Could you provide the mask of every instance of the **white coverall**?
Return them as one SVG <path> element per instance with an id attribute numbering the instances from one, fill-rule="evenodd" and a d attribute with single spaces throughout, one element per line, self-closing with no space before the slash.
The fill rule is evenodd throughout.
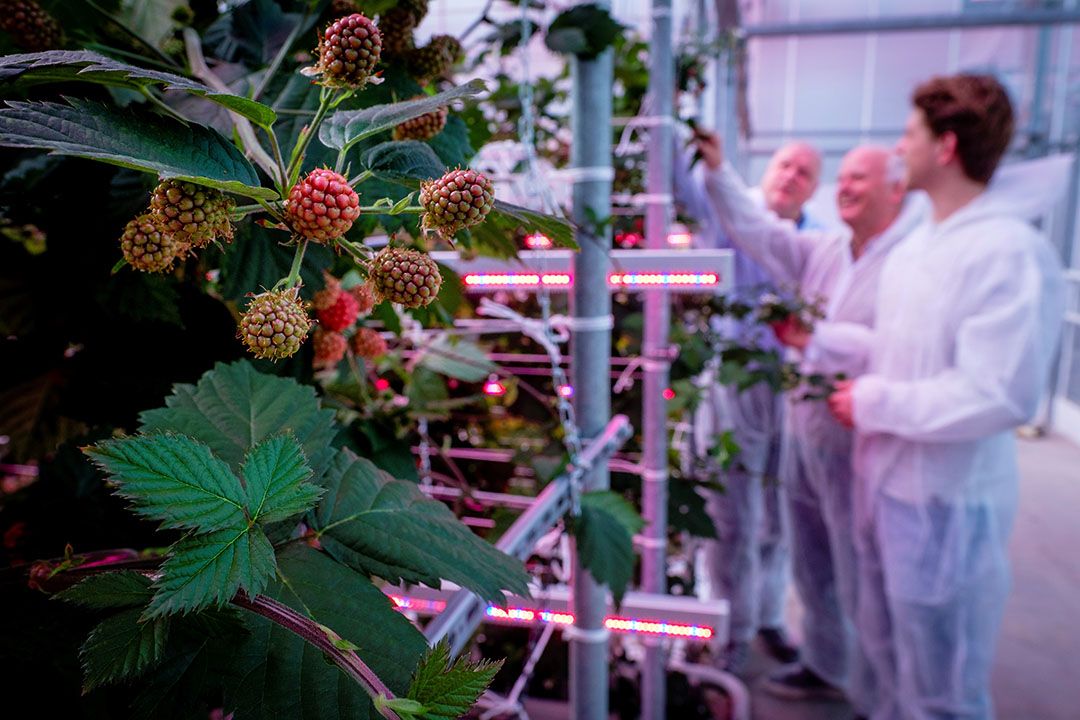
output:
<path id="1" fill-rule="evenodd" d="M 831 684 L 846 690 L 857 710 L 869 709 L 873 688 L 869 676 L 848 677 L 853 669 L 866 670 L 866 664 L 854 662 L 855 552 L 852 543 L 852 505 L 851 432 L 836 423 L 823 401 L 799 401 L 788 395 L 780 476 L 786 493 L 792 529 L 792 553 L 795 584 L 804 605 L 802 663 Z M 906 200 L 900 216 L 885 232 L 869 241 L 861 257 L 853 259 L 849 231 L 802 231 L 754 203 L 738 174 L 727 164 L 707 177 L 706 187 L 724 227 L 735 244 L 763 265 L 778 285 L 794 289 L 803 299 L 820 301 L 827 321 L 856 324 L 865 329 L 874 323 L 874 306 L 880 270 L 891 249 L 921 220 L 925 207 L 915 195 Z M 845 347 L 849 332 L 844 324 L 823 339 L 816 330 L 800 364 L 803 373 L 845 371 L 848 354 Z"/>
<path id="2" fill-rule="evenodd" d="M 763 382 L 742 391 L 715 383 L 714 371 L 706 372 L 705 395 L 694 416 L 694 450 L 707 453 L 718 433 L 731 429 L 740 448 L 738 461 L 742 469 L 725 472 L 722 478 L 726 493 L 706 491 L 706 508 L 715 525 L 718 541 L 706 544 L 706 564 L 713 596 L 728 599 L 730 607 L 729 640 L 748 645 L 759 628 L 782 628 L 789 567 L 790 532 L 779 485 L 765 478 L 777 476 L 782 408 L 776 393 Z M 674 195 L 683 213 L 698 220 L 703 230 L 695 244 L 704 248 L 731 248 L 700 182 L 694 178 L 685 155 L 677 150 L 674 156 Z M 773 284 L 766 272 L 743 252 L 735 253 L 735 291 L 767 291 Z M 770 332 L 749 324 L 726 322 L 718 329 L 732 339 L 750 342 L 749 333 L 757 332 L 756 345 L 783 351 Z M 764 199 L 757 193 L 754 202 L 763 205 Z"/>
<path id="3" fill-rule="evenodd" d="M 1017 506 L 1018 476 L 1014 429 L 1034 415 L 1055 350 L 1064 309 L 1063 281 L 1060 263 L 1049 243 L 1025 221 L 1024 199 L 998 182 L 940 224 L 925 222 L 891 253 L 881 275 L 875 327 L 858 342 L 869 362 L 853 389 L 856 489 L 855 514 L 859 575 L 857 623 L 859 639 L 880 684 L 873 720 L 949 718 L 991 719 L 989 688 L 991 662 L 1009 581 L 1007 542 Z M 850 340 L 859 336 L 859 329 L 843 330 Z"/>

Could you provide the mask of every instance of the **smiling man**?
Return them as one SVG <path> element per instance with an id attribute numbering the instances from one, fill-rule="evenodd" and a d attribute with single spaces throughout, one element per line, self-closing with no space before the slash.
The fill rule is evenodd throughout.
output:
<path id="1" fill-rule="evenodd" d="M 710 172 L 705 185 L 725 230 L 735 244 L 762 265 L 778 285 L 794 288 L 802 297 L 826 302 L 826 323 L 813 333 L 791 321 L 777 328 L 779 339 L 802 350 L 804 373 L 846 371 L 848 333 L 844 329 L 852 324 L 866 328 L 873 325 L 878 274 L 887 254 L 917 222 L 919 213 L 905 198 L 902 164 L 888 149 L 869 146 L 855 148 L 843 159 L 838 180 L 837 204 L 850 233 L 799 229 L 795 224 L 761 208 L 724 158 L 718 136 L 701 132 L 697 145 Z M 867 664 L 857 658 L 853 630 L 856 582 L 852 527 L 851 432 L 836 422 L 822 402 L 799 402 L 789 395 L 780 476 L 785 488 L 792 528 L 792 553 L 795 584 L 806 609 L 801 664 L 770 679 L 764 687 L 773 694 L 789 698 L 837 698 L 844 691 L 858 711 L 868 711 L 873 701 Z M 828 332 L 835 322 L 840 331 Z"/>

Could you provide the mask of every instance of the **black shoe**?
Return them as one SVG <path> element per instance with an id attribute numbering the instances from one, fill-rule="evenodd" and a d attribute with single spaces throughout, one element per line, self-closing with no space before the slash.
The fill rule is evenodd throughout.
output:
<path id="1" fill-rule="evenodd" d="M 790 643 L 784 631 L 779 628 L 763 628 L 758 631 L 758 636 L 762 642 L 767 653 L 776 660 L 784 664 L 791 664 L 797 662 L 799 658 L 799 649 Z"/>
<path id="2" fill-rule="evenodd" d="M 761 688 L 766 692 L 776 697 L 792 700 L 820 700 L 837 701 L 845 699 L 844 693 L 838 688 L 830 684 L 811 670 L 801 666 L 775 674 L 762 683 Z"/>

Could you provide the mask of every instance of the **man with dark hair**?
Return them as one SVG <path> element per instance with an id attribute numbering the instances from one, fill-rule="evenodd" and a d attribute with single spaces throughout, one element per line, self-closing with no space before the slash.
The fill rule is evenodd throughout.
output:
<path id="1" fill-rule="evenodd" d="M 1008 584 L 1007 543 L 1017 504 L 1018 471 L 1013 430 L 1034 414 L 1056 345 L 1064 308 L 1062 266 L 1046 239 L 1024 220 L 1017 196 L 989 182 L 1012 137 L 1013 112 L 1005 89 L 991 76 L 961 75 L 934 79 L 919 87 L 898 150 L 906 165 L 910 187 L 927 191 L 933 214 L 891 253 L 881 273 L 875 325 L 852 352 L 865 358 L 866 374 L 839 385 L 828 404 L 839 422 L 856 430 L 854 461 L 856 477 L 855 538 L 859 578 L 856 631 L 879 684 L 873 719 L 992 718 L 988 677 Z"/>

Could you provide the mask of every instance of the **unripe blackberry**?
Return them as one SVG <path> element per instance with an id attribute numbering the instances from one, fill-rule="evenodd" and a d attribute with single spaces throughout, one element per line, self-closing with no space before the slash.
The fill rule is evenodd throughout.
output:
<path id="1" fill-rule="evenodd" d="M 452 57 L 444 46 L 430 43 L 423 47 L 412 50 L 407 56 L 408 72 L 422 84 L 425 84 L 431 80 L 446 75 L 452 67 L 453 63 Z"/>
<path id="2" fill-rule="evenodd" d="M 294 231 L 307 239 L 326 242 L 339 238 L 347 232 L 360 214 L 358 195 L 343 176 L 327 168 L 319 168 L 314 170 L 292 188 L 285 204 L 286 218 Z"/>
<path id="3" fill-rule="evenodd" d="M 165 232 L 155 217 L 150 213 L 144 213 L 128 222 L 120 239 L 121 249 L 126 260 L 133 268 L 145 272 L 162 272 L 171 268 L 175 260 L 185 252 L 187 245 L 177 240 L 172 234 Z"/>
<path id="4" fill-rule="evenodd" d="M 324 85 L 337 87 L 362 88 L 378 64 L 382 44 L 380 32 L 371 20 L 359 13 L 353 13 L 330 24 L 324 32 L 319 45 L 320 58 L 318 68 L 324 76 Z"/>
<path id="5" fill-rule="evenodd" d="M 377 301 L 375 294 L 369 284 L 365 283 L 352 287 L 349 291 L 357 301 L 358 305 L 358 317 L 366 317 L 373 309 Z"/>
<path id="6" fill-rule="evenodd" d="M 440 178 L 422 183 L 419 199 L 424 210 L 422 225 L 425 230 L 435 230 L 446 236 L 452 236 L 459 230 L 479 224 L 492 209 L 494 200 L 493 184 L 481 173 L 468 169 L 457 169 L 448 172 Z"/>
<path id="7" fill-rule="evenodd" d="M 343 359 L 348 347 L 348 341 L 341 333 L 328 331 L 321 327 L 314 331 L 312 340 L 314 353 L 313 365 L 318 368 L 334 367 Z"/>
<path id="8" fill-rule="evenodd" d="M 241 318 L 238 336 L 256 357 L 276 360 L 293 355 L 299 348 L 311 327 L 311 322 L 300 299 L 298 288 L 291 288 L 281 291 L 268 291 L 252 297 L 245 312 Z"/>
<path id="9" fill-rule="evenodd" d="M 370 328 L 360 327 L 350 340 L 350 345 L 355 355 L 367 359 L 375 359 L 386 354 L 388 349 L 386 342 L 380 333 Z"/>
<path id="10" fill-rule="evenodd" d="M 455 65 L 464 58 L 464 50 L 459 40 L 451 35 L 442 34 L 432 36 L 429 41 L 429 45 L 436 47 L 442 50 L 449 60 L 451 66 Z"/>
<path id="11" fill-rule="evenodd" d="M 350 327 L 356 322 L 359 312 L 359 303 L 353 295 L 347 292 L 339 291 L 332 303 L 316 311 L 317 316 L 321 326 L 327 330 L 334 332 L 341 332 Z"/>
<path id="12" fill-rule="evenodd" d="M 425 307 L 434 300 L 441 286 L 442 278 L 437 265 L 427 254 L 412 250 L 386 247 L 371 260 L 368 267 L 370 283 L 377 297 L 411 308 Z"/>
<path id="13" fill-rule="evenodd" d="M 15 45 L 28 52 L 38 52 L 58 48 L 61 44 L 62 35 L 59 23 L 33 0 L 0 0 L 0 28 L 9 33 Z"/>
<path id="14" fill-rule="evenodd" d="M 408 12 L 398 8 L 393 8 L 380 15 L 378 26 L 382 40 L 382 54 L 387 57 L 397 57 L 406 55 L 415 48 L 413 33 L 417 20 Z"/>
<path id="15" fill-rule="evenodd" d="M 397 8 L 407 12 L 412 16 L 417 24 L 427 15 L 429 2 L 427 0 L 398 0 Z"/>
<path id="16" fill-rule="evenodd" d="M 204 247 L 214 240 L 220 238 L 231 241 L 233 237 L 233 229 L 229 216 L 235 201 L 218 190 L 175 179 L 162 181 L 154 190 L 150 202 L 150 210 L 165 231 L 172 234 L 177 240 L 197 248 Z"/>
<path id="17" fill-rule="evenodd" d="M 405 121 L 399 124 L 394 128 L 393 135 L 394 140 L 417 140 L 421 141 L 430 139 L 442 131 L 446 124 L 449 110 L 445 107 L 441 107 L 434 111 Z"/>

